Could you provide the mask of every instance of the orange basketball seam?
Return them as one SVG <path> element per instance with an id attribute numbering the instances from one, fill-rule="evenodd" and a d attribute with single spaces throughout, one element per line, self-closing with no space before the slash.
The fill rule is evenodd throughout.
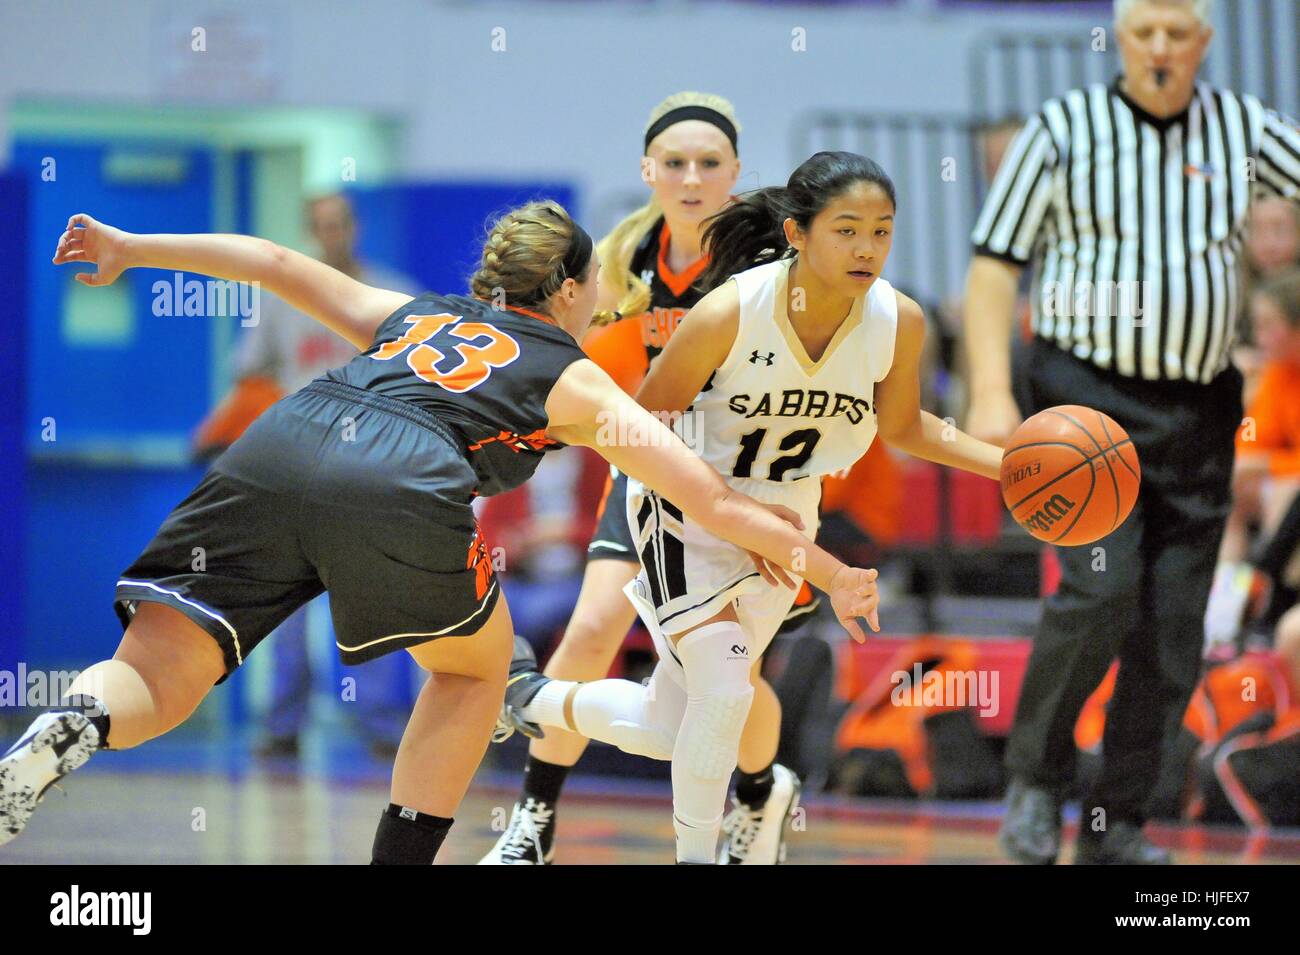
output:
<path id="1" fill-rule="evenodd" d="M 1121 462 L 1133 477 L 1140 482 L 1141 478 L 1139 473 L 1134 471 L 1122 455 L 1119 455 Z M 1115 444 L 1106 427 L 1104 417 L 1101 421 L 1102 426 L 1108 440 L 1111 440 L 1111 447 L 1118 447 L 1119 445 Z M 1131 443 L 1131 438 L 1127 438 L 1128 442 Z M 1100 411 L 1098 413 L 1100 418 Z"/>
<path id="2" fill-rule="evenodd" d="M 1113 486 L 1115 506 L 1115 516 L 1107 533 L 1113 532 L 1119 521 L 1120 497 L 1118 482 L 1109 462 L 1105 457 L 1106 451 L 1116 447 L 1112 441 L 1109 448 L 1103 450 L 1094 435 L 1078 421 L 1064 412 L 1054 409 L 1045 409 L 1045 413 L 1049 413 L 1063 418 L 1072 423 L 1089 438 L 1097 449 L 1110 474 Z M 1095 409 L 1087 409 L 1093 411 L 1098 417 L 1104 431 L 1106 431 L 1101 413 Z"/>
<path id="3" fill-rule="evenodd" d="M 1120 523 L 1120 508 L 1121 500 L 1116 476 L 1109 461 L 1103 457 L 1115 485 L 1115 504 L 1116 512 L 1111 527 L 1111 533 Z M 1116 447 L 1114 440 L 1110 437 L 1106 422 L 1106 416 L 1096 409 L 1092 409 L 1097 416 L 1104 435 L 1110 443 L 1108 450 Z M 1122 462 L 1123 455 L 1117 455 Z"/>

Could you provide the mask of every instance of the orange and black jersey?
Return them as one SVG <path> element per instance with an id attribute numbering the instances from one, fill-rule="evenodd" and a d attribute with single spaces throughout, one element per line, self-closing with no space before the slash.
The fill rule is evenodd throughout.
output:
<path id="1" fill-rule="evenodd" d="M 649 360 L 653 361 L 663 349 L 683 316 L 701 299 L 707 290 L 697 288 L 696 284 L 708 265 L 708 256 L 703 256 L 681 273 L 675 273 L 669 268 L 666 258 L 669 241 L 669 229 L 663 217 L 647 233 L 635 251 L 629 264 L 629 270 L 646 282 L 650 289 L 650 304 L 646 311 L 632 318 L 639 324 Z"/>
<path id="2" fill-rule="evenodd" d="M 379 328 L 370 347 L 347 364 L 328 373 L 325 378 L 415 405 L 451 428 L 459 439 L 479 481 L 478 494 L 492 495 L 518 487 L 531 476 L 545 451 L 562 446 L 543 435 L 548 423 L 545 404 L 553 385 L 570 364 L 586 357 L 573 338 L 546 316 L 520 309 L 499 309 L 487 302 L 465 296 L 424 293 L 388 317 Z"/>

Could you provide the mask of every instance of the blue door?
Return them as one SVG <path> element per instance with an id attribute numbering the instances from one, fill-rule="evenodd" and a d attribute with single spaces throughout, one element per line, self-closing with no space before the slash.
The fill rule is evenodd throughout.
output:
<path id="1" fill-rule="evenodd" d="M 206 150 L 180 147 L 20 140 L 15 143 L 11 172 L 26 179 L 26 308 L 24 444 L 26 452 L 25 588 L 26 642 L 17 655 L 31 667 L 81 667 L 111 654 L 122 634 L 110 607 L 115 582 L 171 509 L 197 482 L 202 472 L 182 457 L 189 433 L 207 410 L 210 394 L 210 322 L 239 320 L 156 315 L 154 283 L 174 276 L 153 270 L 126 272 L 113 287 L 92 290 L 72 281 L 77 267 L 50 264 L 57 240 L 71 215 L 82 212 L 131 232 L 202 232 L 212 230 L 213 160 Z"/>

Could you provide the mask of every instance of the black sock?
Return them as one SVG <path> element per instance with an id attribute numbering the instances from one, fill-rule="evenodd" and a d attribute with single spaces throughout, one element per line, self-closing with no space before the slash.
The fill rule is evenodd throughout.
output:
<path id="1" fill-rule="evenodd" d="M 371 865 L 431 865 L 454 820 L 421 813 L 413 809 L 390 803 L 381 817 L 373 843 Z"/>
<path id="2" fill-rule="evenodd" d="M 523 787 L 523 802 L 530 796 L 537 802 L 545 803 L 549 806 L 554 806 L 558 801 L 564 783 L 572 767 L 549 763 L 529 755 L 527 759 Z"/>
<path id="3" fill-rule="evenodd" d="M 108 749 L 108 736 L 110 725 L 110 716 L 106 706 L 98 699 L 87 694 L 66 696 L 57 707 L 51 707 L 51 712 L 59 712 L 71 710 L 80 713 L 88 718 L 98 731 L 99 737 L 98 749 Z"/>
<path id="4" fill-rule="evenodd" d="M 738 769 L 735 793 L 738 800 L 750 806 L 760 805 L 766 801 L 770 794 L 774 783 L 774 776 L 771 763 L 766 768 L 757 773 L 747 773 Z"/>

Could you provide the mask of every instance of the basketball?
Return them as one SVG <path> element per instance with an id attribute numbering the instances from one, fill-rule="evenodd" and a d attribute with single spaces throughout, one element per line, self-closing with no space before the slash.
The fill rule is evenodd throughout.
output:
<path id="1" fill-rule="evenodd" d="M 1062 546 L 1076 546 L 1091 543 L 1113 532 L 1128 517 L 1137 499 L 1141 479 L 1138 457 L 1127 432 L 1107 415 L 1085 406 L 1063 405 L 1046 409 L 1025 420 L 1010 438 L 1002 457 L 1001 484 L 1003 500 L 1017 522 L 1038 540 Z"/>

